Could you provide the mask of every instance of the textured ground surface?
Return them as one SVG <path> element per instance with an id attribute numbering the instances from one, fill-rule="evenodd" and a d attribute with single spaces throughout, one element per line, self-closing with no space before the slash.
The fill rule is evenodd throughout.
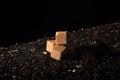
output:
<path id="1" fill-rule="evenodd" d="M 68 41 L 67 48 L 64 52 L 62 56 L 62 60 L 61 61 L 57 61 L 51 58 L 50 57 L 49 52 L 48 54 L 45 50 L 46 46 L 46 40 L 51 39 L 50 37 L 48 38 L 41 38 L 41 39 L 26 43 L 16 43 L 15 45 L 11 45 L 7 47 L 1 47 L 0 50 L 0 80 L 120 80 L 120 22 L 116 22 L 116 23 L 107 24 L 105 25 L 101 25 L 96 27 L 85 29 L 74 30 L 73 32 L 68 32 Z"/>

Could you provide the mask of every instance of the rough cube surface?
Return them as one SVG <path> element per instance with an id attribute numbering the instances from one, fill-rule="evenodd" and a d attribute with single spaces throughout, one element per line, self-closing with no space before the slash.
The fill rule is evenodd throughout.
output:
<path id="1" fill-rule="evenodd" d="M 60 60 L 61 59 L 61 55 L 63 51 L 64 51 L 66 47 L 58 45 L 55 45 L 51 53 L 51 57 L 57 60 Z"/>
<path id="2" fill-rule="evenodd" d="M 55 40 L 47 40 L 46 51 L 50 52 L 51 53 L 55 44 Z"/>
<path id="3" fill-rule="evenodd" d="M 67 40 L 67 31 L 59 31 L 55 33 L 57 34 L 55 36 L 56 40 L 55 42 L 57 43 L 55 44 L 66 44 L 67 43 L 66 38 Z"/>

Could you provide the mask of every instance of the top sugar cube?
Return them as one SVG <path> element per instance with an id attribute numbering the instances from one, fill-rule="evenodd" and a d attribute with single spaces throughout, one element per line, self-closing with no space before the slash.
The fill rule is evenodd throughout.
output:
<path id="1" fill-rule="evenodd" d="M 55 39 L 56 43 L 57 44 L 66 44 L 67 42 L 67 31 L 59 31 L 57 32 L 56 33 L 56 37 L 55 35 L 56 41 Z"/>

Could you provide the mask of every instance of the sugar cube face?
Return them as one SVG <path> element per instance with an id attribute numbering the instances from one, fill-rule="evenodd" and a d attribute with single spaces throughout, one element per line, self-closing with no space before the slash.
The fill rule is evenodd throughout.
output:
<path id="1" fill-rule="evenodd" d="M 55 44 L 55 40 L 47 40 L 46 51 L 50 52 L 51 53 Z"/>
<path id="2" fill-rule="evenodd" d="M 57 60 L 60 60 L 61 59 L 61 55 L 63 51 L 64 51 L 66 47 L 58 45 L 55 45 L 51 53 L 51 57 Z"/>
<path id="3" fill-rule="evenodd" d="M 66 38 L 67 40 L 67 31 L 60 31 L 56 32 L 55 39 L 56 37 L 56 39 L 55 43 L 58 44 L 66 44 L 67 43 Z"/>

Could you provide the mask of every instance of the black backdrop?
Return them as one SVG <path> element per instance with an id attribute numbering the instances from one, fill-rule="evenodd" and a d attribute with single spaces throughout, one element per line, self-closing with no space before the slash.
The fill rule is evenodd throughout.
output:
<path id="1" fill-rule="evenodd" d="M 4 6 L 4 8 L 1 8 L 1 13 L 0 36 L 0 46 L 12 44 L 18 42 L 24 42 L 33 41 L 39 38 L 41 38 L 45 36 L 45 35 L 48 36 L 54 35 L 55 32 L 59 30 L 66 30 L 71 31 L 75 29 L 78 29 L 84 26 L 84 28 L 91 27 L 95 26 L 109 23 L 114 22 L 120 20 L 119 9 L 119 3 L 115 1 L 114 2 L 110 1 L 107 2 L 103 1 L 84 0 L 76 1 L 62 1 L 55 0 L 57 1 L 49 1 L 51 0 L 44 2 L 32 2 L 30 3 L 26 2 L 22 2 L 18 4 L 10 4 L 10 6 L 5 7 L 6 3 Z"/>

